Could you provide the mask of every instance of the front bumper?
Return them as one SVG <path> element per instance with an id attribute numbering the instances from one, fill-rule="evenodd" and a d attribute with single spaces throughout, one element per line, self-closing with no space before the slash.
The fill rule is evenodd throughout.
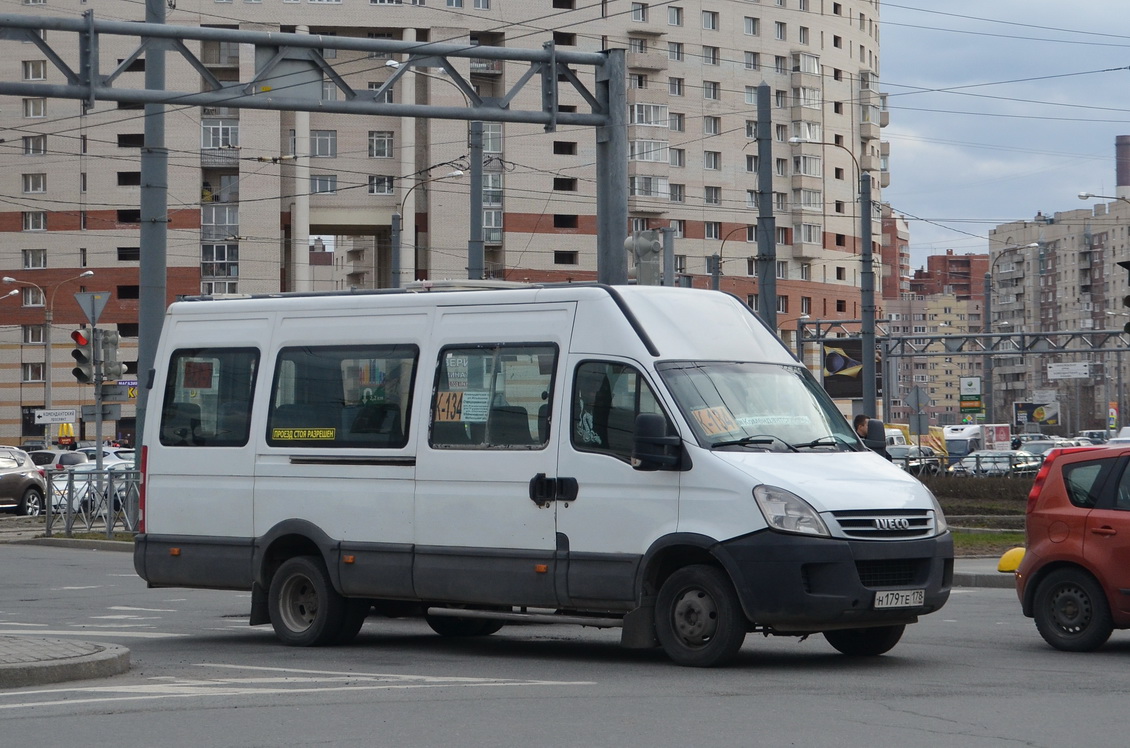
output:
<path id="1" fill-rule="evenodd" d="M 949 597 L 953 576 L 953 543 L 949 532 L 930 539 L 899 541 L 857 541 L 808 537 L 764 531 L 721 543 L 723 561 L 730 572 L 746 616 L 755 626 L 793 633 L 911 622 L 942 607 Z M 924 589 L 924 601 L 921 606 L 877 610 L 872 606 L 879 590 Z"/>

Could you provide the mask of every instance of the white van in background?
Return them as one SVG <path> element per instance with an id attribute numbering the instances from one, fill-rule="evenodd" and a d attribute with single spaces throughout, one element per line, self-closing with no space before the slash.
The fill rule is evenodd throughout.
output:
<path id="1" fill-rule="evenodd" d="M 733 659 L 749 631 L 801 637 L 820 632 L 837 650 L 854 655 L 879 655 L 897 644 L 905 626 L 946 603 L 952 576 L 952 542 L 938 503 L 921 483 L 865 447 L 813 377 L 749 309 L 730 295 L 690 289 L 569 284 L 502 290 L 397 291 L 188 300 L 171 305 L 164 323 L 145 426 L 143 523 L 135 545 L 135 569 L 151 585 L 251 590 L 251 624 L 271 623 L 280 640 L 296 646 L 352 641 L 369 612 L 421 615 L 436 632 L 449 636 L 487 636 L 509 622 L 557 622 L 622 628 L 621 642 L 628 647 L 660 646 L 680 665 L 711 666 Z"/>

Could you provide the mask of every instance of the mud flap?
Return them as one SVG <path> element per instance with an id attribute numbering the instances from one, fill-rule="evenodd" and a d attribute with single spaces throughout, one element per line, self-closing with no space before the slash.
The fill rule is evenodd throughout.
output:
<path id="1" fill-rule="evenodd" d="M 624 616 L 621 636 L 621 646 L 630 649 L 647 649 L 660 646 L 655 631 L 655 612 L 654 601 L 649 601 L 628 613 Z"/>
<path id="2" fill-rule="evenodd" d="M 268 604 L 268 594 L 267 590 L 257 583 L 253 583 L 252 590 L 252 600 L 249 624 L 253 626 L 267 624 L 271 623 L 270 618 Z"/>

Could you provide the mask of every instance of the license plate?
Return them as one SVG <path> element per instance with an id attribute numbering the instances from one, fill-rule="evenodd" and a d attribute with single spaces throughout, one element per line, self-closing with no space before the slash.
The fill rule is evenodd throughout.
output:
<path id="1" fill-rule="evenodd" d="M 882 609 L 915 607 L 924 605 L 924 589 L 913 589 L 911 590 L 891 590 L 876 592 L 873 609 Z"/>

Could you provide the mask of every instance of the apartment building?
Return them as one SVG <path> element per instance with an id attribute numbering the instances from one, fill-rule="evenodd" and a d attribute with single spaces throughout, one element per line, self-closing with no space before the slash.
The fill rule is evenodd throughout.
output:
<path id="1" fill-rule="evenodd" d="M 879 258 L 881 188 L 888 183 L 888 146 L 879 137 L 887 115 L 879 85 L 879 0 L 686 0 L 668 3 L 561 0 L 179 0 L 168 10 L 167 24 L 378 39 L 456 42 L 474 45 L 579 50 L 626 49 L 627 68 L 629 231 L 670 226 L 675 232 L 677 273 L 689 284 L 708 287 L 707 257 L 721 256 L 721 288 L 756 304 L 756 90 L 762 82 L 771 86 L 778 324 L 790 341 L 798 318 L 859 318 L 860 250 L 869 240 Z M 466 121 L 169 105 L 165 122 L 169 153 L 168 296 L 390 286 L 392 214 L 404 215 L 402 278 L 466 278 L 470 202 Z M 91 390 L 72 381 L 68 333 L 84 319 L 71 294 L 82 289 L 113 293 L 99 323 L 119 329 L 127 352 L 137 335 L 140 165 L 144 126 L 140 107 L 99 101 L 88 111 L 77 100 L 0 97 L 0 123 L 10 134 L 0 156 L 9 202 L 0 215 L 0 269 L 22 292 L 0 302 L 0 441 L 41 434 L 32 417 L 45 403 L 46 380 L 52 380 L 52 407 L 89 405 Z M 596 278 L 595 133 L 590 129 L 485 122 L 484 127 L 483 233 L 487 278 L 524 281 L 582 281 Z M 325 49 L 326 59 L 354 91 L 379 89 L 405 56 Z M 405 75 L 383 100 L 462 107 L 466 96 L 437 68 L 420 67 Z M 256 69 L 256 51 L 245 45 L 191 41 L 188 46 L 215 79 L 248 82 Z M 481 97 L 505 97 L 528 68 L 520 63 L 465 59 L 454 64 Z M 60 82 L 63 76 L 36 45 L 5 41 L 4 74 L 9 80 Z M 82 0 L 27 0 L 18 11 L 37 16 L 77 17 L 92 7 Z M 873 176 L 874 236 L 860 237 L 859 171 Z M 192 89 L 201 75 L 178 54 L 167 57 L 169 88 Z M 100 48 L 102 69 L 111 70 L 133 51 L 133 39 Z M 49 31 L 47 40 L 69 65 L 77 62 L 77 41 Z M 142 7 L 94 9 L 96 19 L 139 20 Z M 121 73 L 119 86 L 142 87 L 144 55 Z M 306 253 L 312 237 L 329 237 L 333 258 L 319 252 L 313 273 Z M 560 109 L 586 111 L 586 99 L 563 86 Z M 524 105 L 539 106 L 536 86 L 517 95 Z M 330 101 L 343 93 L 327 79 L 320 95 Z M 132 410 L 109 433 L 129 434 Z"/>

